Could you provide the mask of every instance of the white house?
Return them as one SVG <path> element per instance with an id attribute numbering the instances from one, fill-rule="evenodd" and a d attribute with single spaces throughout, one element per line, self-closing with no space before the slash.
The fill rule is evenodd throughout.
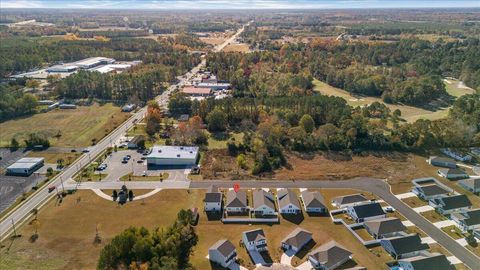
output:
<path id="1" fill-rule="evenodd" d="M 363 222 L 369 220 L 383 218 L 387 217 L 386 216 L 385 212 L 384 212 L 382 207 L 379 203 L 373 202 L 371 203 L 366 203 L 347 207 L 347 212 L 351 217 L 351 218 L 357 222 Z"/>
<path id="2" fill-rule="evenodd" d="M 301 198 L 303 203 L 304 209 L 307 213 L 325 213 L 328 211 L 326 205 L 325 207 L 324 199 L 318 191 L 311 192 L 309 191 L 303 191 L 301 194 Z"/>
<path id="3" fill-rule="evenodd" d="M 205 192 L 204 205 L 204 210 L 207 212 L 221 212 L 222 207 L 223 195 L 221 192 L 207 192 L 206 194 Z"/>
<path id="4" fill-rule="evenodd" d="M 445 270 L 452 270 L 456 269 L 447 258 L 445 255 L 438 253 L 434 253 L 424 252 L 417 256 L 407 258 L 398 260 L 398 263 L 401 270 L 422 270 L 426 269 Z"/>
<path id="5" fill-rule="evenodd" d="M 297 214 L 301 212 L 301 207 L 298 199 L 297 196 L 293 190 L 289 189 L 282 189 L 278 191 L 277 195 L 279 208 L 279 212 L 282 214 Z"/>
<path id="6" fill-rule="evenodd" d="M 444 168 L 446 169 L 441 169 L 437 171 L 438 175 L 439 175 L 447 179 L 452 180 L 465 179 L 469 178 L 469 175 L 463 170 L 459 168 Z"/>
<path id="7" fill-rule="evenodd" d="M 456 195 L 444 197 L 433 199 L 429 201 L 429 205 L 435 208 L 436 211 L 443 215 L 447 215 L 451 214 L 455 212 L 463 212 L 469 210 L 472 206 L 472 204 L 466 195 L 460 194 L 462 195 Z"/>
<path id="8" fill-rule="evenodd" d="M 274 215 L 276 214 L 275 210 L 275 206 L 274 199 L 272 194 L 261 189 L 257 189 L 259 190 L 254 190 L 252 195 L 253 197 L 253 210 L 256 216 L 257 215 Z"/>
<path id="9" fill-rule="evenodd" d="M 473 209 L 464 212 L 454 213 L 450 216 L 450 220 L 451 218 L 456 224 L 456 226 L 464 232 L 466 232 L 470 230 L 476 230 L 480 229 L 480 209 Z"/>
<path id="10" fill-rule="evenodd" d="M 267 242 L 264 231 L 261 229 L 254 229 L 256 230 L 247 231 L 243 232 L 242 239 L 243 242 L 247 250 L 252 251 L 257 251 L 259 252 L 267 250 Z"/>
<path id="11" fill-rule="evenodd" d="M 236 249 L 232 243 L 228 240 L 227 239 L 223 239 L 218 241 L 215 244 L 209 248 L 209 257 L 210 261 L 216 263 L 225 268 L 227 268 L 235 261 L 237 256 Z"/>
<path id="12" fill-rule="evenodd" d="M 457 151 L 447 148 L 443 148 L 441 149 L 440 149 L 442 153 L 456 160 L 464 162 L 466 161 L 470 161 L 472 158 L 470 155 L 461 153 L 462 152 Z"/>
<path id="13" fill-rule="evenodd" d="M 418 234 L 411 234 L 407 235 L 404 235 L 381 239 L 380 242 L 381 246 L 395 259 L 405 258 L 415 256 L 428 249 L 429 249 L 429 245 L 421 242 L 421 240 Z"/>

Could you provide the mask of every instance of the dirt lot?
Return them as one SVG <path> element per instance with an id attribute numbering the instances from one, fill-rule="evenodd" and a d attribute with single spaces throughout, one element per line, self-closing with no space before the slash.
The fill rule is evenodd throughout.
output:
<path id="1" fill-rule="evenodd" d="M 90 191 L 79 191 L 73 195 L 68 196 L 61 205 L 56 206 L 53 200 L 40 211 L 38 218 L 39 222 L 38 230 L 39 238 L 35 243 L 28 241 L 34 230 L 33 225 L 24 225 L 19 230 L 21 237 L 12 242 L 8 240 L 1 243 L 0 256 L 0 264 L 8 269 L 94 269 L 100 250 L 115 235 L 129 226 L 144 226 L 150 229 L 167 226 L 174 220 L 178 211 L 183 208 L 202 207 L 203 191 L 195 190 L 188 193 L 184 190 L 164 190 L 151 197 L 141 201 L 130 202 L 121 207 L 114 203 L 101 198 Z M 386 269 L 385 261 L 380 260 L 363 246 L 341 225 L 334 225 L 329 217 L 313 217 L 305 216 L 301 219 L 282 219 L 280 225 L 260 225 L 256 226 L 242 225 L 225 225 L 218 221 L 208 221 L 204 213 L 200 210 L 200 218 L 196 230 L 199 236 L 199 242 L 191 259 L 193 264 L 199 269 L 211 269 L 210 263 L 205 257 L 210 246 L 218 240 L 224 238 L 229 238 L 236 247 L 240 258 L 247 262 L 249 258 L 244 249 L 238 246 L 242 231 L 259 227 L 264 229 L 268 240 L 270 255 L 274 261 L 279 261 L 281 253 L 280 248 L 280 241 L 297 226 L 309 230 L 313 233 L 316 244 L 311 246 L 313 248 L 333 239 L 340 243 L 353 252 L 355 261 L 370 269 Z M 343 190 L 321 190 L 326 199 L 353 191 Z M 103 242 L 97 246 L 93 244 L 96 226 Z M 306 259 L 306 252 L 304 252 L 295 261 L 300 262 Z M 130 218 L 136 216 L 143 218 Z"/>
<path id="2" fill-rule="evenodd" d="M 227 52 L 241 52 L 245 53 L 250 51 L 249 46 L 248 44 L 243 44 L 243 43 L 241 44 L 230 44 L 225 47 L 222 51 Z"/>

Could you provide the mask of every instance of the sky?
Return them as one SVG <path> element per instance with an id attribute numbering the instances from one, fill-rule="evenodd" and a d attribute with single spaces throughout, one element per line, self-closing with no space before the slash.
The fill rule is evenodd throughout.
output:
<path id="1" fill-rule="evenodd" d="M 480 7 L 480 0 L 461 0 L 457 1 L 445 0 L 430 1 L 420 0 L 313 0 L 209 0 L 0 0 L 0 8 L 52 8 L 81 9 L 337 9 L 360 8 L 451 8 Z"/>

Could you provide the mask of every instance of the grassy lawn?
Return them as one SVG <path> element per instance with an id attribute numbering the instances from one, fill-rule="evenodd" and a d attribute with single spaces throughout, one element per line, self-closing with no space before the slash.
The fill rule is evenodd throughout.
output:
<path id="1" fill-rule="evenodd" d="M 42 157 L 45 159 L 44 163 L 51 163 L 56 164 L 58 159 L 63 159 L 65 165 L 69 165 L 70 164 L 78 158 L 78 157 L 82 154 L 77 152 L 73 153 L 69 152 L 61 153 L 48 152 L 42 151 L 32 151 L 26 156 L 29 157 Z"/>
<path id="2" fill-rule="evenodd" d="M 443 108 L 435 111 L 431 111 L 407 105 L 385 104 L 380 98 L 364 96 L 354 96 L 342 89 L 336 88 L 318 80 L 314 80 L 314 90 L 326 95 L 342 97 L 346 100 L 348 104 L 354 107 L 368 105 L 376 101 L 382 103 L 383 103 L 393 111 L 399 109 L 402 113 L 402 117 L 409 122 L 413 122 L 419 119 L 425 119 L 434 120 L 446 117 L 448 113 L 448 108 Z M 458 81 L 453 81 L 453 79 L 451 84 L 445 82 L 446 87 L 449 94 L 456 97 L 475 92 L 471 89 L 461 88 L 458 87 Z"/>
<path id="3" fill-rule="evenodd" d="M 128 173 L 130 174 L 125 175 L 120 178 L 120 181 L 158 181 L 166 179 L 170 176 L 169 175 L 168 173 L 162 173 L 161 176 L 135 176 L 131 174 L 133 173 Z"/>
<path id="4" fill-rule="evenodd" d="M 362 239 L 366 241 L 373 240 L 374 238 L 368 233 L 366 229 L 362 228 L 360 229 L 356 229 L 355 231 Z"/>
<path id="5" fill-rule="evenodd" d="M 446 218 L 441 215 L 434 210 L 430 211 L 429 211 L 421 213 L 421 215 L 425 217 L 425 218 L 433 223 L 444 220 L 446 220 Z"/>
<path id="6" fill-rule="evenodd" d="M 449 226 L 441 228 L 441 230 L 448 234 L 451 237 L 455 239 L 458 239 L 465 238 L 464 234 L 454 225 L 450 225 L 452 226 Z"/>
<path id="7" fill-rule="evenodd" d="M 416 196 L 415 197 L 411 197 L 403 199 L 402 200 L 403 202 L 412 208 L 420 207 L 423 206 L 428 205 L 428 203 L 422 200 Z"/>
<path id="8" fill-rule="evenodd" d="M 10 239 L 1 243 L 0 254 L 0 264 L 7 269 L 91 269 L 95 268 L 100 250 L 115 235 L 130 226 L 144 226 L 150 229 L 167 226 L 174 220 L 178 211 L 183 208 L 199 207 L 201 210 L 204 191 L 198 190 L 193 190 L 188 193 L 184 190 L 163 190 L 151 197 L 138 201 L 130 202 L 122 206 L 99 197 L 90 191 L 80 190 L 74 194 L 67 196 L 61 204 L 56 206 L 53 200 L 40 210 L 38 217 L 40 224 L 38 229 L 39 237 L 37 241 L 33 243 L 28 240 L 33 233 L 32 225 L 27 224 L 17 229 L 22 237 L 15 239 L 12 244 Z M 191 261 L 197 269 L 211 269 L 211 265 L 205 257 L 208 252 L 208 248 L 219 239 L 227 238 L 236 246 L 239 256 L 246 262 L 250 261 L 245 249 L 238 246 L 242 231 L 258 228 L 263 228 L 266 234 L 271 258 L 275 261 L 279 261 L 281 253 L 280 242 L 289 233 L 298 226 L 311 231 L 315 241 L 313 248 L 333 239 L 341 244 L 354 253 L 354 259 L 357 263 L 370 269 L 386 269 L 385 259 L 390 260 L 382 255 L 378 257 L 370 252 L 345 229 L 343 225 L 334 225 L 329 217 L 311 217 L 307 216 L 300 222 L 282 219 L 280 225 L 225 225 L 218 221 L 208 221 L 204 213 L 200 210 L 200 218 L 196 230 L 199 237 L 199 242 L 192 255 Z M 98 246 L 93 244 L 97 227 L 102 241 Z M 307 252 L 303 252 L 303 257 L 295 259 L 300 262 L 306 259 Z M 334 194 L 334 190 L 330 190 L 329 194 Z"/>
<path id="9" fill-rule="evenodd" d="M 444 79 L 445 86 L 448 93 L 453 96 L 455 97 L 459 97 L 467 94 L 471 94 L 475 93 L 475 90 L 470 88 L 463 85 L 462 85 L 461 81 L 449 78 L 450 79 Z"/>
<path id="10" fill-rule="evenodd" d="M 236 133 L 232 132 L 228 134 L 219 134 L 213 135 L 215 134 L 209 134 L 208 143 L 208 149 L 225 149 L 227 148 L 227 144 L 230 140 L 234 140 L 236 142 L 242 142 L 244 133 Z"/>
<path id="11" fill-rule="evenodd" d="M 45 113 L 40 113 L 27 117 L 11 120 L 1 123 L 0 134 L 0 145 L 5 146 L 9 145 L 11 138 L 16 137 L 19 142 L 23 142 L 28 134 L 34 132 L 43 134 L 49 139 L 52 146 L 65 147 L 83 147 L 91 145 L 93 139 L 99 140 L 112 130 L 118 126 L 128 118 L 130 114 L 122 113 L 119 107 L 109 104 L 101 105 L 95 104 L 91 106 L 80 106 L 73 110 L 62 110 L 58 109 Z M 58 133 L 62 136 L 55 137 Z"/>

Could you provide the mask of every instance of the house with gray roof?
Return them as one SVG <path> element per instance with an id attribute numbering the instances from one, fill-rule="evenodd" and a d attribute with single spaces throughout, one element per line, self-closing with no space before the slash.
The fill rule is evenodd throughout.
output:
<path id="1" fill-rule="evenodd" d="M 480 178 L 475 178 L 473 179 L 469 179 L 459 180 L 458 183 L 461 187 L 474 193 L 479 193 L 480 191 Z"/>
<path id="2" fill-rule="evenodd" d="M 369 220 L 384 218 L 386 217 L 386 214 L 380 204 L 376 202 L 366 202 L 368 203 L 360 204 L 356 205 L 347 207 L 347 212 L 354 221 L 359 222 L 363 222 Z"/>
<path id="3" fill-rule="evenodd" d="M 309 260 L 314 269 L 331 270 L 335 269 L 339 267 L 348 261 L 352 259 L 352 253 L 341 245 L 334 241 L 330 241 L 322 245 L 316 249 L 311 252 L 308 256 L 308 260 Z"/>
<path id="4" fill-rule="evenodd" d="M 259 252 L 267 250 L 267 240 L 264 233 L 263 229 L 254 229 L 256 230 L 252 230 L 243 232 L 242 236 L 242 240 L 247 250 L 252 251 L 257 251 Z"/>
<path id="5" fill-rule="evenodd" d="M 245 191 L 240 191 L 236 192 L 233 190 L 229 190 L 227 193 L 226 200 L 225 209 L 227 213 L 239 213 L 246 212 L 248 209 L 247 199 L 247 195 Z"/>
<path id="6" fill-rule="evenodd" d="M 438 253 L 433 253 L 425 252 L 422 254 L 417 256 L 401 259 L 397 261 L 402 270 L 429 270 L 433 269 L 438 270 L 452 270 L 456 269 L 446 257 L 445 255 Z"/>
<path id="7" fill-rule="evenodd" d="M 221 212 L 223 200 L 223 194 L 220 192 L 207 192 L 205 193 L 204 202 L 204 210 L 207 212 Z"/>
<path id="8" fill-rule="evenodd" d="M 332 205 L 338 208 L 343 208 L 356 205 L 368 201 L 370 201 L 361 194 L 352 194 L 350 195 L 335 197 L 332 201 Z"/>
<path id="9" fill-rule="evenodd" d="M 283 249 L 286 250 L 292 250 L 295 254 L 299 251 L 307 244 L 311 241 L 312 241 L 312 233 L 308 231 L 301 228 L 297 227 L 287 236 L 282 240 L 281 244 Z"/>
<path id="10" fill-rule="evenodd" d="M 450 217 L 456 224 L 456 226 L 464 232 L 466 232 L 470 230 L 480 230 L 480 209 L 474 209 L 463 212 L 453 213 Z"/>
<path id="11" fill-rule="evenodd" d="M 324 199 L 321 194 L 317 191 L 315 191 L 311 192 L 306 190 L 301 193 L 301 198 L 304 208 L 305 212 L 310 213 L 324 213 L 328 212 L 328 210 L 325 204 Z"/>
<path id="12" fill-rule="evenodd" d="M 405 258 L 415 256 L 420 254 L 420 252 L 429 249 L 428 244 L 422 243 L 420 238 L 418 234 L 410 234 L 408 235 L 398 236 L 380 239 L 380 244 L 393 258 L 397 260 L 401 258 Z"/>
<path id="13" fill-rule="evenodd" d="M 403 224 L 400 219 L 393 217 L 383 218 L 379 219 L 371 220 L 364 222 L 364 226 L 366 230 L 373 238 L 378 239 L 390 237 L 395 236 L 407 229 Z"/>
<path id="14" fill-rule="evenodd" d="M 427 184 L 429 185 L 418 186 L 414 186 L 412 190 L 412 192 L 418 196 L 420 198 L 424 200 L 429 200 L 441 197 L 448 196 L 451 192 L 451 191 L 439 186 L 440 185 L 434 184 Z"/>
<path id="15" fill-rule="evenodd" d="M 469 178 L 469 175 L 463 170 L 459 168 L 445 168 L 437 171 L 438 175 L 439 175 L 447 179 L 452 180 L 465 179 Z"/>
<path id="16" fill-rule="evenodd" d="M 213 245 L 209 248 L 209 260 L 225 268 L 227 268 L 236 260 L 237 254 L 235 246 L 228 240 L 227 239 L 223 239 L 218 241 Z"/>
<path id="17" fill-rule="evenodd" d="M 430 164 L 434 166 L 449 168 L 456 168 L 457 166 L 456 162 L 454 159 L 443 157 L 434 156 L 430 156 L 428 160 L 426 161 Z"/>
<path id="18" fill-rule="evenodd" d="M 466 195 L 462 194 L 460 195 L 456 195 L 444 197 L 433 199 L 429 201 L 429 205 L 433 207 L 438 212 L 443 215 L 447 215 L 451 214 L 455 212 L 461 212 L 469 210 L 472 206 L 472 204 Z"/>
<path id="19" fill-rule="evenodd" d="M 269 192 L 267 192 L 261 189 L 256 189 L 258 190 L 254 190 L 252 195 L 253 197 L 253 210 L 256 216 L 257 215 L 274 215 L 276 214 L 275 210 L 276 210 L 273 196 L 274 195 Z"/>
<path id="20" fill-rule="evenodd" d="M 279 212 L 283 214 L 297 214 L 301 212 L 301 207 L 297 196 L 293 190 L 291 189 L 280 189 L 277 194 L 278 202 Z"/>

